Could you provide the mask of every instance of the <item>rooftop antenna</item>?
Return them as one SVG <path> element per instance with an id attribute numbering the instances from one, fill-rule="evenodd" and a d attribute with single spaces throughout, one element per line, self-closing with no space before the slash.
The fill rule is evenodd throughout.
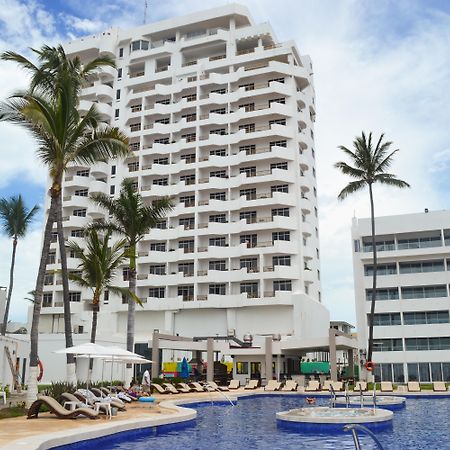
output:
<path id="1" fill-rule="evenodd" d="M 147 0 L 144 0 L 144 17 L 143 21 L 144 25 L 146 24 L 147 14 L 147 10 L 148 4 Z"/>

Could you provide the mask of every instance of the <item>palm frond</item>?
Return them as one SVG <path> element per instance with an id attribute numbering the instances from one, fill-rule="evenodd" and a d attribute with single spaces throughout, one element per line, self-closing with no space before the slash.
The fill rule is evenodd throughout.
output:
<path id="1" fill-rule="evenodd" d="M 367 182 L 363 180 L 358 180 L 356 181 L 351 182 L 343 189 L 342 189 L 338 196 L 339 201 L 340 200 L 344 200 L 347 196 L 352 194 L 362 189 L 367 186 Z"/>

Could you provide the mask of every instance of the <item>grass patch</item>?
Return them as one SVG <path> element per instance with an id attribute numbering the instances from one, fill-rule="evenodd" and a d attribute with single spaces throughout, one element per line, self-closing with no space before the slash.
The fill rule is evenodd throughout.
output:
<path id="1" fill-rule="evenodd" d="M 23 407 L 12 407 L 8 408 L 0 409 L 0 420 L 3 419 L 18 417 L 22 416 L 27 415 L 27 410 Z"/>

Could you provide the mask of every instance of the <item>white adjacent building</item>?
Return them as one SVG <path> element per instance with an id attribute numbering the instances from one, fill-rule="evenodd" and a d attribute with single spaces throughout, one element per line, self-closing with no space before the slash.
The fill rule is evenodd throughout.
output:
<path id="1" fill-rule="evenodd" d="M 378 258 L 376 304 L 374 324 L 374 350 L 373 359 L 377 365 L 375 376 L 377 380 L 391 380 L 396 382 L 417 381 L 424 382 L 450 380 L 450 323 L 449 316 L 450 302 L 449 295 L 450 273 L 450 211 L 434 211 L 376 218 L 376 245 Z M 354 275 L 358 336 L 361 348 L 367 348 L 368 318 L 372 288 L 373 267 L 370 220 L 354 218 L 352 229 Z"/>
<path id="2" fill-rule="evenodd" d="M 69 55 L 78 55 L 84 61 L 103 55 L 115 57 L 117 69 L 105 69 L 83 89 L 80 110 L 87 111 L 94 102 L 106 122 L 127 132 L 132 153 L 126 160 L 97 164 L 93 167 L 73 166 L 66 175 L 63 188 L 64 227 L 68 239 L 82 241 L 82 228 L 92 220 L 105 217 L 105 212 L 92 205 L 88 196 L 96 191 L 117 197 L 123 178 L 131 178 L 147 203 L 166 195 L 172 197 L 175 209 L 139 245 L 137 291 L 145 307 L 136 307 L 136 340 L 138 352 L 146 347 L 153 330 L 186 336 L 235 336 L 241 340 L 245 334 L 305 338 L 328 337 L 329 314 L 321 304 L 314 134 L 315 110 L 311 60 L 299 52 L 293 41 L 279 42 L 269 23 L 255 24 L 245 7 L 233 4 L 128 30 L 115 29 L 68 43 L 65 47 Z M 61 345 L 63 329 L 62 286 L 58 268 L 59 251 L 55 241 L 49 261 L 40 327 L 44 351 L 51 360 L 51 350 Z M 101 307 L 98 332 L 99 342 L 125 342 L 127 307 L 122 298 L 106 294 Z M 90 294 L 71 285 L 71 303 L 76 342 L 87 338 L 91 323 Z M 68 258 L 69 269 L 77 270 L 77 259 Z M 117 283 L 127 285 L 125 267 Z"/>

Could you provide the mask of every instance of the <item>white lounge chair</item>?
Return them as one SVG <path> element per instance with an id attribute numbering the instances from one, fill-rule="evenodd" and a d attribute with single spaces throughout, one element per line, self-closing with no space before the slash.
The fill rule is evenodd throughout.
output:
<path id="1" fill-rule="evenodd" d="M 357 382 L 356 382 L 353 390 L 356 392 L 367 391 L 367 382 L 363 381 L 359 381 Z"/>
<path id="2" fill-rule="evenodd" d="M 292 380 L 288 380 L 284 383 L 286 384 L 281 388 L 281 391 L 296 391 L 298 386 L 298 384 L 296 381 Z"/>
<path id="3" fill-rule="evenodd" d="M 281 382 L 277 382 L 276 380 L 269 380 L 267 384 L 264 388 L 265 391 L 276 391 L 280 390 L 281 386 Z"/>
<path id="4" fill-rule="evenodd" d="M 447 392 L 447 387 L 445 382 L 433 382 L 433 391 L 436 392 Z"/>
<path id="5" fill-rule="evenodd" d="M 330 379 L 326 380 L 325 380 L 322 386 L 322 391 L 329 391 L 330 389 L 331 384 L 332 386 L 332 380 L 328 380 Z"/>
<path id="6" fill-rule="evenodd" d="M 315 380 L 311 380 L 308 382 L 308 386 L 305 389 L 306 392 L 319 391 L 320 389 L 320 385 L 319 381 Z"/>
<path id="7" fill-rule="evenodd" d="M 393 386 L 392 382 L 388 381 L 384 381 L 386 382 L 381 382 L 380 386 L 381 390 L 381 392 L 393 392 Z"/>
<path id="8" fill-rule="evenodd" d="M 259 380 L 249 380 L 249 381 L 245 387 L 243 388 L 249 390 L 253 390 L 257 388 L 258 388 Z"/>
<path id="9" fill-rule="evenodd" d="M 234 379 L 230 380 L 228 387 L 230 389 L 238 389 L 240 386 L 240 381 L 237 379 Z"/>
<path id="10" fill-rule="evenodd" d="M 227 387 L 223 386 L 219 386 L 216 382 L 212 381 L 211 381 L 206 384 L 208 385 L 216 391 L 229 391 L 229 389 Z"/>
<path id="11" fill-rule="evenodd" d="M 407 383 L 407 386 L 408 392 L 421 392 L 421 388 L 419 382 L 415 381 L 411 381 Z"/>
<path id="12" fill-rule="evenodd" d="M 334 381 L 331 383 L 331 387 L 332 385 L 335 392 L 340 392 L 344 390 L 344 386 L 342 381 Z"/>

